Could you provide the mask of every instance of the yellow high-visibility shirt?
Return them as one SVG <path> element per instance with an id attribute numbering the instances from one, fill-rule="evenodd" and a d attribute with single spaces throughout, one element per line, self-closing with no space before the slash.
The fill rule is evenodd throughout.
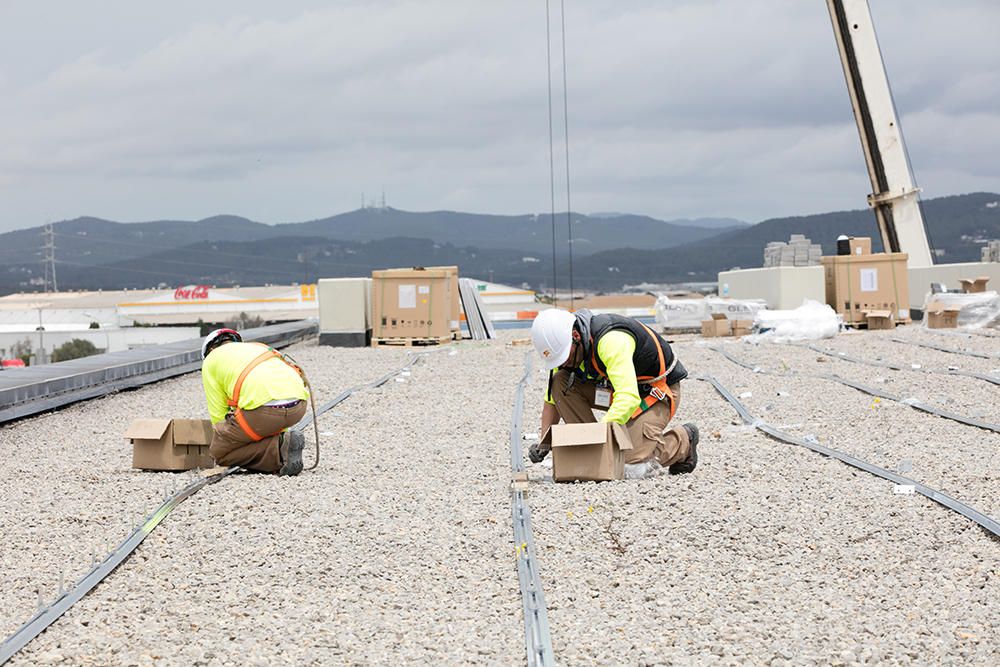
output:
<path id="1" fill-rule="evenodd" d="M 620 330 L 612 330 L 599 339 L 597 346 L 597 355 L 606 366 L 607 376 L 614 390 L 612 403 L 602 421 L 626 424 L 641 402 L 638 389 L 638 383 L 633 358 L 636 348 L 636 342 L 630 333 Z"/>
<path id="2" fill-rule="evenodd" d="M 637 341 L 627 331 L 613 330 L 603 336 L 597 343 L 597 355 L 606 365 L 608 379 L 614 390 L 613 402 L 602 421 L 626 424 L 641 401 L 638 390 L 638 383 L 633 361 Z M 554 404 L 551 394 L 547 389 L 544 401 L 550 404 Z M 581 362 L 581 370 L 585 367 Z"/>
<path id="3" fill-rule="evenodd" d="M 229 409 L 228 401 L 234 392 L 236 381 L 245 368 L 267 348 L 259 344 L 230 342 L 214 349 L 203 362 L 202 377 L 210 419 L 213 424 L 223 421 Z M 245 378 L 240 392 L 239 409 L 252 410 L 272 401 L 287 399 L 308 399 L 309 394 L 298 372 L 279 358 L 274 357 L 258 365 Z"/>

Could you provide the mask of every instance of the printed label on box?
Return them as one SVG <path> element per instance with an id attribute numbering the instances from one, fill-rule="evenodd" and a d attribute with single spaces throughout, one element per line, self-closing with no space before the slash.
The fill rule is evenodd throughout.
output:
<path id="1" fill-rule="evenodd" d="M 860 269 L 860 288 L 862 292 L 873 292 L 878 290 L 877 269 Z"/>
<path id="2" fill-rule="evenodd" d="M 399 285 L 398 292 L 398 296 L 399 308 L 416 308 L 416 285 L 411 284 L 405 285 Z"/>
<path id="3" fill-rule="evenodd" d="M 430 287 L 426 285 L 422 285 L 418 287 L 418 293 L 421 294 L 429 294 L 430 290 Z"/>

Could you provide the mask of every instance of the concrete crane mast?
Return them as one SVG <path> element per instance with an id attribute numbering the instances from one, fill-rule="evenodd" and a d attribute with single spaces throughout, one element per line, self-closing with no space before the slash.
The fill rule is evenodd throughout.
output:
<path id="1" fill-rule="evenodd" d="M 885 252 L 907 252 L 909 267 L 925 267 L 934 265 L 918 200 L 919 189 L 915 187 L 880 50 L 867 0 L 827 0 L 829 10 L 872 186 L 868 201 L 875 213 Z"/>

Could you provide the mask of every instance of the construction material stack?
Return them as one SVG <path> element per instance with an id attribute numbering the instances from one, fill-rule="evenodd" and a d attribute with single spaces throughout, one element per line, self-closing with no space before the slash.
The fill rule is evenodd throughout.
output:
<path id="1" fill-rule="evenodd" d="M 814 244 L 802 234 L 792 234 L 788 243 L 780 242 L 770 242 L 765 246 L 763 267 L 796 266 L 812 266 L 819 265 L 822 257 L 822 247 L 818 244 Z"/>

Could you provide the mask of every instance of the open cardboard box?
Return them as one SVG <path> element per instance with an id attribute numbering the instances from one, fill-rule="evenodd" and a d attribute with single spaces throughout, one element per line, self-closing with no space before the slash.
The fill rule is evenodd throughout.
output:
<path id="1" fill-rule="evenodd" d="M 892 319 L 892 313 L 888 310 L 874 310 L 865 312 L 868 330 L 891 329 L 895 329 L 895 323 Z"/>
<path id="2" fill-rule="evenodd" d="M 990 279 L 989 276 L 981 276 L 974 279 L 960 279 L 960 284 L 964 293 L 981 293 L 986 291 L 986 286 Z"/>
<path id="3" fill-rule="evenodd" d="M 939 328 L 957 328 L 958 315 L 961 309 L 956 306 L 945 306 L 939 302 L 934 302 L 928 305 L 925 315 L 928 328 L 936 329 Z"/>
<path id="4" fill-rule="evenodd" d="M 130 439 L 133 445 L 133 468 L 161 471 L 183 471 L 198 468 L 211 468 L 216 464 L 208 452 L 213 433 L 212 425 L 209 420 L 191 419 L 138 418 L 134 420 L 125 432 L 125 437 Z"/>
<path id="5" fill-rule="evenodd" d="M 730 322 L 727 318 L 725 313 L 711 313 L 711 319 L 701 321 L 701 333 L 703 337 L 718 337 L 731 335 L 731 326 Z"/>
<path id="6" fill-rule="evenodd" d="M 543 435 L 540 443 L 551 445 L 553 477 L 555 482 L 620 480 L 624 478 L 624 457 L 621 451 L 633 448 L 626 428 L 622 424 L 602 422 L 552 425 Z"/>

